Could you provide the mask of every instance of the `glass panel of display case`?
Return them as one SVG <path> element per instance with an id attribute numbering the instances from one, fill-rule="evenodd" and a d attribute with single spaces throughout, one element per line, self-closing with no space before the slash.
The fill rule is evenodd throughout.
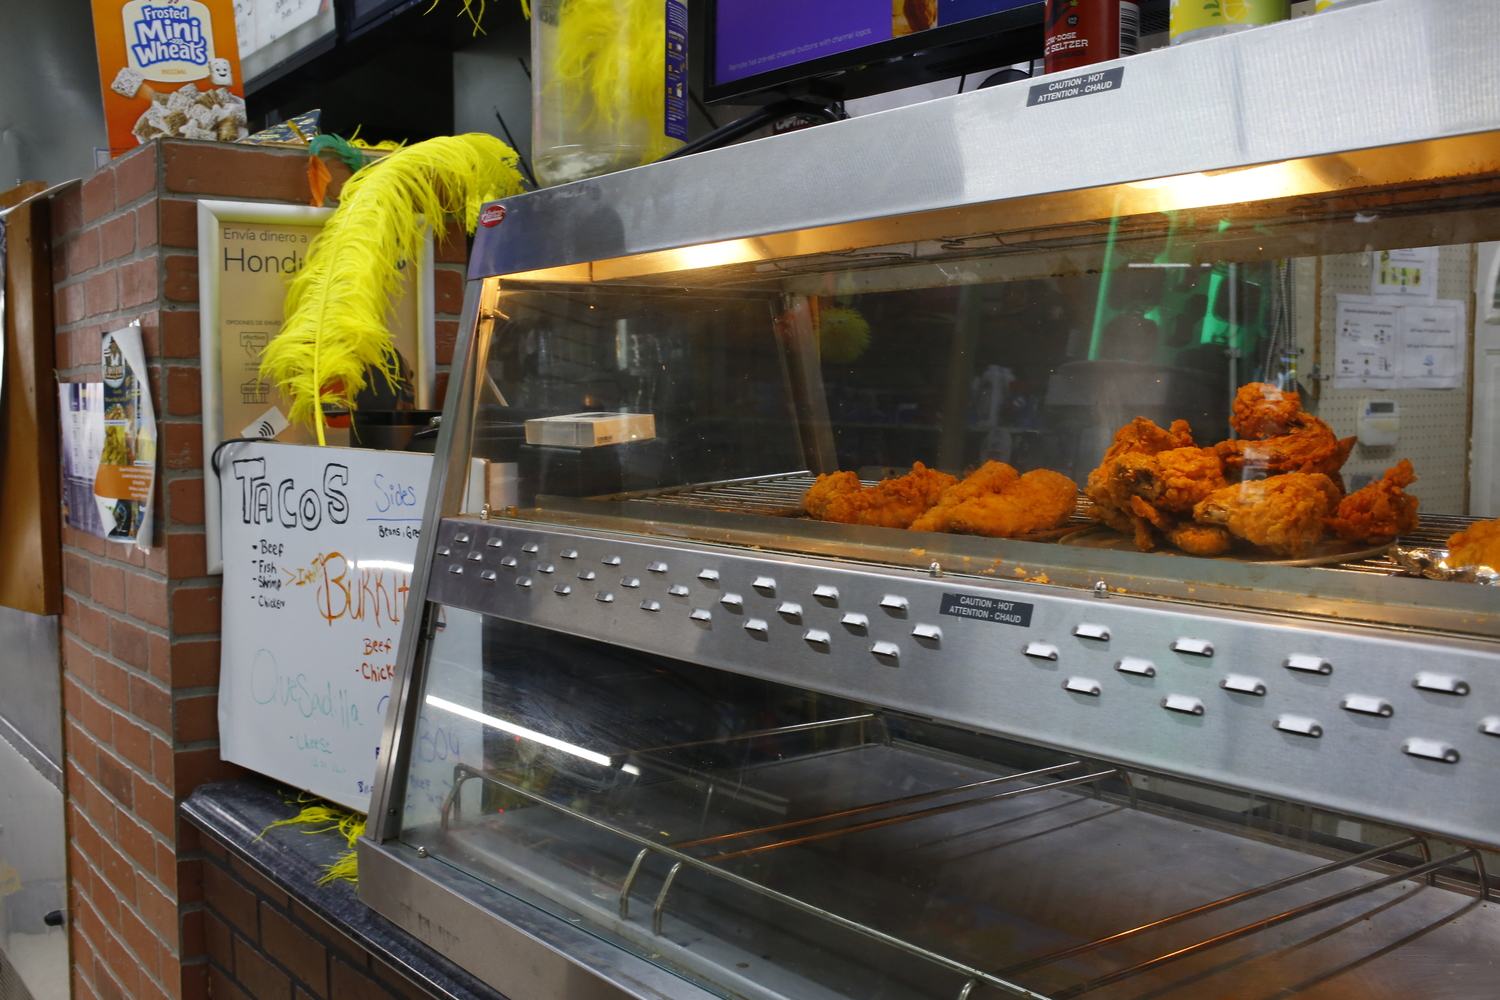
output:
<path id="1" fill-rule="evenodd" d="M 957 265 L 941 284 L 926 265 L 842 271 L 694 290 L 592 284 L 500 282 L 503 321 L 492 329 L 473 455 L 515 464 L 520 507 L 538 512 L 589 509 L 588 501 L 631 502 L 637 515 L 671 520 L 687 511 L 779 518 L 739 526 L 778 533 L 790 522 L 819 521 L 903 530 L 884 543 L 897 551 L 925 549 L 937 534 L 1274 563 L 1336 564 L 1369 569 L 1398 535 L 1438 545 L 1468 523 L 1474 293 L 1480 248 L 1470 243 L 1248 260 L 1224 256 L 1220 244 L 1170 234 L 1168 239 L 1085 248 L 1082 261 L 1041 274 L 1001 259 L 1012 274 L 1004 280 Z M 1402 235 L 1426 233 L 1406 218 Z"/>
<path id="2" fill-rule="evenodd" d="M 475 876 L 725 997 L 957 997 L 963 993 L 1061 998 L 1090 993 L 1112 998 L 1203 988 L 1226 970 L 1235 983 L 1275 987 L 1336 977 L 1340 988 L 1386 998 L 1378 973 L 1361 971 L 1364 942 L 1341 935 L 1309 948 L 1305 929 L 1365 919 L 1379 940 L 1445 915 L 1464 903 L 1418 892 L 1391 911 L 1379 873 L 1352 866 L 1379 857 L 1415 865 L 1427 859 L 1417 837 L 1241 792 L 1132 771 L 1068 753 L 1017 743 L 861 703 L 445 606 L 432 642 L 401 838 L 429 858 Z M 1469 854 L 1432 845 L 1439 865 L 1462 862 Z M 1261 932 L 1293 919 L 1305 920 L 1291 938 Z"/>
<path id="3" fill-rule="evenodd" d="M 1500 729 L 1485 682 L 1500 621 L 1480 570 L 1392 560 L 1441 551 L 1490 510 L 1470 499 L 1497 459 L 1475 445 L 1474 414 L 1500 393 L 1480 363 L 1475 308 L 1500 236 L 1499 181 L 1475 173 L 1483 135 L 827 226 L 485 279 L 467 395 L 476 421 L 448 466 L 485 458 L 514 484 L 514 503 L 437 523 L 417 672 L 400 836 L 405 844 L 726 998 L 1046 998 L 1253 994 L 1407 1000 L 1416 981 L 1442 993 L 1463 933 L 1491 939 L 1480 846 L 1495 844 L 1482 782 Z M 1447 893 L 1414 882 L 1439 871 Z"/>
<path id="4" fill-rule="evenodd" d="M 487 360 L 472 454 L 513 465 L 519 517 L 625 516 L 648 533 L 661 523 L 765 534 L 764 545 L 963 572 L 987 564 L 1066 561 L 1050 582 L 1097 587 L 1082 552 L 1144 552 L 1243 563 L 1330 567 L 1367 577 L 1390 575 L 1389 547 L 1400 538 L 1414 568 L 1490 508 L 1482 493 L 1496 459 L 1472 448 L 1471 412 L 1499 393 L 1488 365 L 1476 365 L 1474 307 L 1500 227 L 1490 181 L 1463 174 L 1494 138 L 1483 134 L 803 230 L 487 279 L 503 319 L 485 328 Z M 1479 536 L 1448 570 L 1500 561 Z M 1216 570 L 1152 570 L 1208 583 Z M 1054 555 L 1026 554 L 1031 543 L 1046 544 Z"/>

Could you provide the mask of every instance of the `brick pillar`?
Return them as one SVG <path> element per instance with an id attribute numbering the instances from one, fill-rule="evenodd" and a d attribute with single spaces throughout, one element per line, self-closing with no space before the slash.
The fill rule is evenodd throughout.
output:
<path id="1" fill-rule="evenodd" d="M 140 320 L 161 435 L 155 538 L 149 554 L 63 528 L 64 604 L 62 617 L 71 930 L 75 1000 L 167 997 L 194 1000 L 208 995 L 202 876 L 204 856 L 196 830 L 177 819 L 176 804 L 201 783 L 230 777 L 238 770 L 218 760 L 217 706 L 221 577 L 206 574 L 199 350 L 196 204 L 201 196 L 307 204 L 306 155 L 300 151 L 157 139 L 116 160 L 52 202 L 57 371 L 62 382 L 100 380 L 100 332 Z M 440 316 L 440 361 L 450 361 L 462 286 L 463 241 L 460 234 L 440 245 L 437 286 Z M 334 198 L 349 174 L 342 164 L 331 164 Z"/>

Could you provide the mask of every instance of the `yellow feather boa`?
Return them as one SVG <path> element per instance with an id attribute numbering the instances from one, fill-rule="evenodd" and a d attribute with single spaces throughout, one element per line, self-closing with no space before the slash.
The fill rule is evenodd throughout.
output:
<path id="1" fill-rule="evenodd" d="M 285 325 L 264 351 L 260 371 L 291 403 L 290 421 L 314 424 L 320 445 L 325 443 L 323 407 L 351 408 L 354 397 L 366 386 L 366 370 L 373 365 L 395 379 L 395 358 L 387 323 L 393 300 L 399 291 L 399 269 L 404 261 L 419 259 L 427 227 L 453 215 L 463 219 L 467 230 L 473 232 L 482 203 L 522 191 L 516 152 L 493 136 L 475 133 L 424 141 L 399 150 L 359 171 L 344 185 L 338 207 L 310 248 L 305 267 L 291 280 L 285 305 Z"/>

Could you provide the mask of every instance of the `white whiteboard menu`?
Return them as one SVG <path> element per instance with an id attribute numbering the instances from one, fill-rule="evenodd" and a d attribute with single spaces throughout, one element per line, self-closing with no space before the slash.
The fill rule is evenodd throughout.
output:
<path id="1" fill-rule="evenodd" d="M 430 455 L 266 443 L 246 443 L 227 446 L 220 456 L 224 568 L 222 644 L 219 713 L 221 757 L 351 808 L 367 810 L 433 460 Z"/>
<path id="2" fill-rule="evenodd" d="M 244 80 L 253 80 L 273 67 L 321 41 L 331 46 L 336 27 L 333 0 L 234 0 L 236 31 Z"/>

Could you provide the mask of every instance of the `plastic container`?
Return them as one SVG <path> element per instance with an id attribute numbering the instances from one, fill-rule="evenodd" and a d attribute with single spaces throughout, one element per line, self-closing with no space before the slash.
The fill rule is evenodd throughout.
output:
<path id="1" fill-rule="evenodd" d="M 1341 9 L 1366 3 L 1374 2 L 1374 0 L 1317 0 L 1315 7 L 1314 13 L 1321 13 L 1328 10 Z"/>
<path id="2" fill-rule="evenodd" d="M 551 186 L 649 163 L 682 145 L 687 139 L 687 5 L 681 0 L 539 0 L 532 21 L 533 94 L 533 163 L 539 184 Z"/>
<path id="3" fill-rule="evenodd" d="M 1048 0 L 1046 8 L 1044 52 L 1046 73 L 1064 72 L 1137 53 L 1140 17 L 1138 4 L 1132 0 Z"/>
<path id="4" fill-rule="evenodd" d="M 1290 15 L 1290 0 L 1181 0 L 1172 4 L 1170 18 L 1170 44 L 1174 45 L 1236 32 L 1288 19 Z"/>

